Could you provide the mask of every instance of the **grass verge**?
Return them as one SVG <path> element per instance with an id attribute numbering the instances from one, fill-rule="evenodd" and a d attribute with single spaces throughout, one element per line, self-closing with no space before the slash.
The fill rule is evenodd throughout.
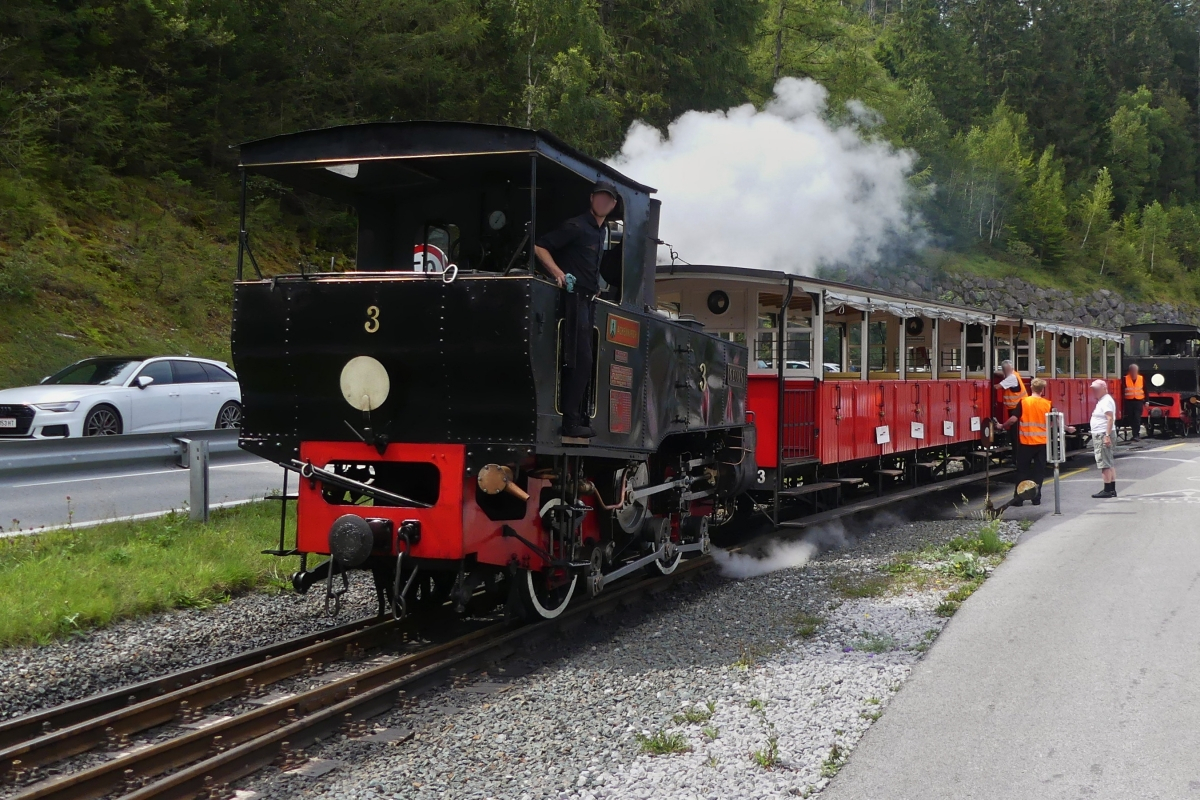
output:
<path id="1" fill-rule="evenodd" d="M 278 503 L 263 502 L 214 511 L 207 525 L 192 522 L 180 514 L 155 519 L 113 523 L 77 530 L 61 530 L 0 540 L 0 646 L 46 642 L 122 619 L 173 608 L 203 607 L 226 600 L 233 594 L 260 588 L 284 585 L 279 559 L 258 552 L 277 543 L 279 520 Z"/>

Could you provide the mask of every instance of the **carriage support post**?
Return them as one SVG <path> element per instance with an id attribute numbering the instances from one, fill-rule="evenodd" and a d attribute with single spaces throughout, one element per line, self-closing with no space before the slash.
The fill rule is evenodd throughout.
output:
<path id="1" fill-rule="evenodd" d="M 775 483 L 774 490 L 772 520 L 774 527 L 779 525 L 779 500 L 783 485 L 783 474 L 785 393 L 784 377 L 785 373 L 785 344 L 787 311 L 794 293 L 794 276 L 789 275 L 787 291 L 783 300 L 776 329 L 777 333 L 777 376 L 778 382 L 776 447 L 777 451 Z"/>

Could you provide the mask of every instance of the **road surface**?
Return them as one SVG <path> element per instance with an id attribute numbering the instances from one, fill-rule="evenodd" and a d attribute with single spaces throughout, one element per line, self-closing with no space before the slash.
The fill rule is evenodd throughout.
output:
<path id="1" fill-rule="evenodd" d="M 1101 483 L 1094 467 L 1064 479 L 1063 517 L 1042 516 L 998 569 L 963 606 L 821 798 L 827 800 L 1055 800 L 1059 798 L 1200 798 L 1200 562 L 1200 444 L 1189 442 L 1124 455 L 1117 460 L 1118 500 L 1091 500 Z M 1042 511 L 1053 501 L 1048 484 Z"/>
<path id="2" fill-rule="evenodd" d="M 0 479 L 0 534 L 47 527 L 88 524 L 112 519 L 154 514 L 185 507 L 189 497 L 189 471 L 180 468 L 156 466 L 143 469 L 126 467 L 65 474 L 57 473 Z M 246 454 L 214 457 L 210 467 L 210 504 L 214 505 L 260 498 L 282 490 L 282 469 L 274 464 Z M 294 493 L 296 477 L 292 476 L 289 490 Z"/>

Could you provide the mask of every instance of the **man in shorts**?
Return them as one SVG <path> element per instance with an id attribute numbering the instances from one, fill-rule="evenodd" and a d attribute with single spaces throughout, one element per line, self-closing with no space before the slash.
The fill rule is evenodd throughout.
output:
<path id="1" fill-rule="evenodd" d="M 1091 433 L 1094 455 L 1097 466 L 1102 472 L 1105 488 L 1091 497 L 1100 499 L 1116 497 L 1115 477 L 1115 463 L 1113 453 L 1113 442 L 1115 435 L 1116 405 L 1104 380 L 1097 379 L 1091 383 L 1091 392 L 1096 402 L 1091 417 Z"/>

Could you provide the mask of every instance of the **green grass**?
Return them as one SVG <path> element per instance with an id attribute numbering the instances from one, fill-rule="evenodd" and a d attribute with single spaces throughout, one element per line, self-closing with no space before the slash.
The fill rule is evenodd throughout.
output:
<path id="1" fill-rule="evenodd" d="M 821 765 L 821 773 L 823 777 L 830 778 L 834 777 L 845 763 L 848 755 L 836 742 L 832 747 L 828 755 Z"/>
<path id="2" fill-rule="evenodd" d="M 227 600 L 231 595 L 261 588 L 282 586 L 282 562 L 258 552 L 278 542 L 278 503 L 264 502 L 214 511 L 207 526 L 191 522 L 181 515 L 0 539 L 0 646 L 45 642 L 122 619 L 173 608 L 204 607 Z"/>
<path id="3" fill-rule="evenodd" d="M 99 169 L 75 186 L 43 185 L 0 168 L 0 388 L 29 384 L 78 359 L 101 354 L 187 354 L 228 360 L 232 282 L 235 276 L 237 229 L 236 188 L 232 181 L 199 189 L 168 173 L 155 178 L 115 177 Z M 265 273 L 296 272 L 298 263 L 328 267 L 330 255 L 315 241 L 306 242 L 270 192 L 251 192 L 248 216 L 254 250 Z"/>
<path id="4" fill-rule="evenodd" d="M 888 577 L 872 575 L 859 575 L 855 576 L 837 576 L 831 582 L 831 588 L 848 598 L 867 598 L 880 596 L 886 592 L 891 585 L 891 581 Z"/>
<path id="5" fill-rule="evenodd" d="M 935 614 L 944 617 L 950 617 L 955 614 L 961 603 L 945 600 L 935 608 Z"/>
<path id="6" fill-rule="evenodd" d="M 679 753 L 690 752 L 692 748 L 688 745 L 683 734 L 679 733 L 669 733 L 661 729 L 649 736 L 640 733 L 635 736 L 643 752 L 655 755 L 665 755 Z"/>
<path id="7" fill-rule="evenodd" d="M 709 721 L 715 712 L 716 704 L 710 700 L 703 709 L 694 707 L 686 710 L 680 714 L 676 714 L 673 718 L 674 724 L 699 724 Z"/>
<path id="8" fill-rule="evenodd" d="M 893 636 L 886 634 L 867 634 L 862 638 L 855 641 L 853 646 L 856 650 L 878 654 L 889 652 L 897 648 L 897 643 Z"/>
<path id="9" fill-rule="evenodd" d="M 803 638 L 810 638 L 816 634 L 820 627 L 826 622 L 822 617 L 805 612 L 801 612 L 792 616 L 792 621 L 796 628 L 797 635 Z"/>

